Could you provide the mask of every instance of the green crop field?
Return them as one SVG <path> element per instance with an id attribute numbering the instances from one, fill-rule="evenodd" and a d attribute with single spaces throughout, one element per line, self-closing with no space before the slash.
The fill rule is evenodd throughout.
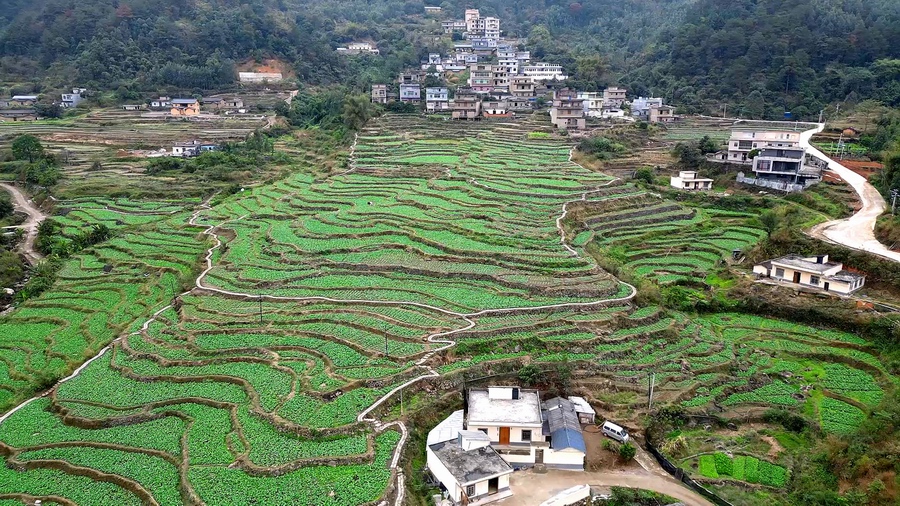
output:
<path id="1" fill-rule="evenodd" d="M 632 303 L 633 288 L 601 269 L 592 253 L 616 256 L 635 275 L 658 283 L 699 282 L 734 249 L 748 248 L 763 236 L 746 214 L 686 207 L 570 162 L 566 141 L 554 135 L 531 135 L 533 123 L 466 123 L 388 115 L 371 122 L 360 134 L 345 167 L 328 174 L 310 158 L 300 158 L 289 176 L 204 203 L 194 198 L 147 201 L 101 196 L 60 201 L 55 216 L 67 241 L 95 223 L 106 223 L 114 237 L 68 258 L 52 288 L 0 318 L 0 409 L 20 408 L 0 422 L 0 500 L 40 498 L 65 504 L 318 504 L 340 506 L 377 503 L 403 471 L 397 463 L 407 428 L 390 413 L 398 389 L 415 388 L 421 379 L 440 374 L 452 381 L 502 368 L 518 371 L 525 362 L 544 370 L 571 366 L 582 389 L 645 392 L 652 372 L 660 401 L 695 411 L 733 412 L 758 406 L 808 410 L 826 432 L 847 433 L 868 416 L 895 381 L 864 340 L 851 334 L 739 314 L 712 314 L 694 317 L 655 305 L 637 309 Z M 728 462 L 710 455 L 697 463 L 708 472 L 780 488 L 788 476 L 783 468 L 741 455 Z M 647 403 L 636 396 L 631 410 Z"/>

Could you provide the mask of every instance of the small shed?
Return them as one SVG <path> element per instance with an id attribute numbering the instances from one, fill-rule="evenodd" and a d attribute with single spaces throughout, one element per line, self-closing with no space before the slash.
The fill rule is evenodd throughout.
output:
<path id="1" fill-rule="evenodd" d="M 570 396 L 568 399 L 572 402 L 576 413 L 577 413 L 580 423 L 585 424 L 594 424 L 596 419 L 596 412 L 591 406 L 583 397 L 575 396 Z"/>

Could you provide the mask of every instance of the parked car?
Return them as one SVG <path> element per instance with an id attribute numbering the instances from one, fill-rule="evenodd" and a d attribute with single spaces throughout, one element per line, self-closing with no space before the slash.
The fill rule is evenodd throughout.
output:
<path id="1" fill-rule="evenodd" d="M 620 426 L 609 421 L 605 421 L 602 426 L 602 433 L 607 436 L 611 438 L 624 444 L 629 441 L 629 436 L 626 430 Z"/>

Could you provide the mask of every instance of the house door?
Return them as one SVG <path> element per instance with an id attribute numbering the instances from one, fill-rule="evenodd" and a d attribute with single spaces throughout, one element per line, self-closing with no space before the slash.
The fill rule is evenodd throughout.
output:
<path id="1" fill-rule="evenodd" d="M 504 445 L 508 445 L 510 442 L 510 427 L 500 427 L 499 432 L 500 433 L 499 440 L 499 444 Z"/>
<path id="2" fill-rule="evenodd" d="M 825 291 L 829 291 L 829 282 L 824 282 L 824 289 Z"/>
<path id="3" fill-rule="evenodd" d="M 793 282 L 799 284 L 800 282 L 800 278 L 801 274 L 798 272 L 794 272 L 793 277 Z"/>
<path id="4" fill-rule="evenodd" d="M 542 449 L 536 449 L 535 452 L 535 463 L 538 464 L 542 464 L 543 462 L 544 454 L 544 450 Z"/>
<path id="5" fill-rule="evenodd" d="M 488 494 L 495 494 L 498 492 L 499 488 L 499 477 L 495 477 L 488 480 Z"/>

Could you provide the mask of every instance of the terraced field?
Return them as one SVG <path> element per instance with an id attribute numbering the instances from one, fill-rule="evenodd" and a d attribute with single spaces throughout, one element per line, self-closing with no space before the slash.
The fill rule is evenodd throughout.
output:
<path id="1" fill-rule="evenodd" d="M 196 202 L 143 204 L 97 199 L 61 203 L 66 233 L 75 233 L 85 223 L 100 221 L 118 226 L 116 236 L 66 265 L 59 291 L 71 277 L 89 285 L 57 296 L 102 322 L 102 315 L 115 314 L 118 333 L 67 346 L 81 361 L 121 334 L 75 375 L 12 413 L 2 424 L 0 451 L 10 465 L 0 481 L 0 499 L 41 499 L 88 504 L 312 504 L 353 505 L 377 501 L 397 472 L 397 448 L 407 431 L 402 424 L 385 424 L 369 417 L 370 409 L 405 385 L 434 374 L 451 335 L 470 331 L 464 339 L 485 341 L 490 333 L 513 332 L 519 319 L 534 320 L 542 311 L 566 316 L 541 335 L 550 343 L 590 339 L 617 314 L 631 312 L 626 301 L 634 292 L 562 243 L 557 221 L 567 203 L 614 182 L 568 161 L 568 147 L 552 139 L 526 140 L 526 132 L 516 125 L 482 125 L 463 130 L 442 122 L 407 124 L 409 120 L 387 117 L 360 135 L 348 172 L 318 180 L 302 171 L 283 181 L 239 193 L 213 208 L 189 214 L 182 209 Z M 117 279 L 116 285 L 134 291 L 138 300 L 109 298 L 116 311 L 99 303 L 103 284 L 131 260 L 135 279 L 152 279 L 145 271 L 167 247 L 176 255 L 210 247 L 207 264 L 192 290 L 171 301 L 173 290 L 151 297 L 135 280 Z M 42 345 L 61 332 L 28 309 L 54 297 L 49 294 L 10 315 L 7 329 L 28 329 L 33 345 L 20 361 L 31 366 Z M 186 272 L 158 264 L 161 276 L 150 286 L 160 288 Z M 178 232 L 163 233 L 165 226 L 184 231 L 184 250 Z M 565 358 L 548 354 L 538 360 L 554 361 Z M 126 219 L 114 219 L 122 210 L 131 212 Z M 203 229 L 213 242 L 197 239 Z"/>
<path id="2" fill-rule="evenodd" d="M 765 236 L 765 231 L 750 225 L 753 215 L 714 209 L 690 208 L 646 194 L 623 195 L 605 202 L 588 201 L 570 206 L 575 244 L 587 244 L 591 239 L 603 254 L 620 259 L 623 265 L 637 276 L 650 279 L 662 285 L 677 283 L 702 283 L 708 274 L 731 257 L 734 250 L 746 250 Z"/>

